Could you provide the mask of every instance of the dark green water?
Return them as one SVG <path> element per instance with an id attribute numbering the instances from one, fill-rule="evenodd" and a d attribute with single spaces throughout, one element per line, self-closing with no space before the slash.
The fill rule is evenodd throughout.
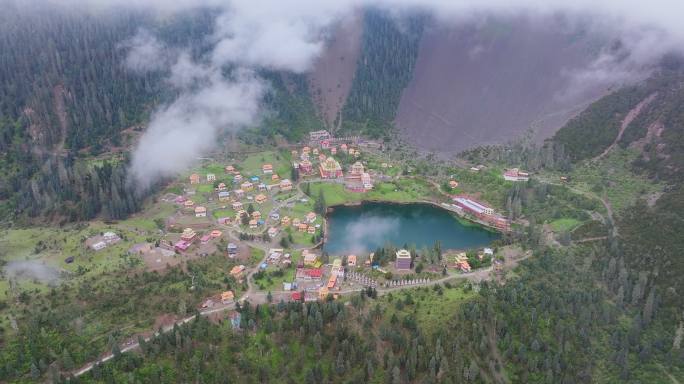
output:
<path id="1" fill-rule="evenodd" d="M 441 241 L 442 249 L 464 249 L 485 246 L 501 236 L 476 225 L 463 224 L 449 211 L 427 204 L 364 203 L 358 206 L 338 206 L 328 216 L 328 238 L 323 249 L 331 255 L 360 254 L 371 252 L 388 243 L 398 246 L 415 244 L 416 248 L 431 247 L 437 240 Z"/>

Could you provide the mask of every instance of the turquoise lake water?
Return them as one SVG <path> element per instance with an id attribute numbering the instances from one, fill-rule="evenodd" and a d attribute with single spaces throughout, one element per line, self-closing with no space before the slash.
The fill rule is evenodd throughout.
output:
<path id="1" fill-rule="evenodd" d="M 462 224 L 451 212 L 429 204 L 366 203 L 356 206 L 337 206 L 328 215 L 328 237 L 323 249 L 331 255 L 362 254 L 370 252 L 389 243 L 400 248 L 403 244 L 414 245 L 418 248 L 433 246 L 437 240 L 441 241 L 442 249 L 465 249 L 486 246 L 501 236 L 497 233 L 492 232 L 476 225 Z"/>

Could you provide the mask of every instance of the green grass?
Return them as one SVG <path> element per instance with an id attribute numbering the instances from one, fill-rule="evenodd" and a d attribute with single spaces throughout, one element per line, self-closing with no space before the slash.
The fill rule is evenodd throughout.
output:
<path id="1" fill-rule="evenodd" d="M 229 217 L 233 218 L 236 216 L 236 212 L 234 210 L 230 209 L 218 209 L 212 211 L 212 216 L 217 219 L 223 217 Z"/>
<path id="2" fill-rule="evenodd" d="M 382 300 L 385 321 L 389 321 L 392 315 L 396 315 L 400 321 L 406 316 L 412 316 L 416 321 L 417 327 L 427 334 L 432 334 L 439 325 L 444 323 L 449 320 L 454 313 L 456 313 L 459 306 L 477 295 L 474 291 L 464 289 L 460 286 L 452 286 L 452 288 L 446 288 L 442 286 L 442 293 L 441 295 L 431 287 L 420 288 L 397 291 L 392 293 L 393 299 L 390 303 L 388 297 L 383 295 Z M 415 304 L 405 305 L 400 309 L 397 309 L 396 302 L 405 300 L 406 295 L 409 295 Z"/>
<path id="3" fill-rule="evenodd" d="M 567 232 L 571 231 L 575 228 L 582 224 L 582 222 L 576 219 L 572 218 L 563 218 L 552 221 L 550 225 L 554 232 Z"/>
<path id="4" fill-rule="evenodd" d="M 394 182 L 385 182 L 376 184 L 373 190 L 366 193 L 359 193 L 347 191 L 342 184 L 324 183 L 310 183 L 310 197 L 317 198 L 322 190 L 327 205 L 329 206 L 361 201 L 372 201 L 408 202 L 433 198 L 437 198 L 436 193 L 432 187 L 424 181 L 417 179 L 407 179 Z"/>
<path id="5" fill-rule="evenodd" d="M 200 184 L 202 185 L 197 185 L 196 189 L 197 193 L 208 193 L 210 194 L 214 192 L 214 189 L 213 184 Z"/>
<path id="6" fill-rule="evenodd" d="M 648 179 L 644 176 L 638 175 L 632 172 L 631 164 L 639 155 L 635 149 L 622 149 L 616 146 L 608 155 L 596 162 L 585 162 L 573 170 L 569 175 L 571 179 L 568 185 L 573 188 L 590 193 L 600 197 L 604 196 L 611 204 L 614 211 L 618 213 L 636 202 L 636 200 L 650 193 L 662 190 L 662 186 Z M 549 174 L 548 177 L 553 181 L 559 180 L 560 174 Z"/>

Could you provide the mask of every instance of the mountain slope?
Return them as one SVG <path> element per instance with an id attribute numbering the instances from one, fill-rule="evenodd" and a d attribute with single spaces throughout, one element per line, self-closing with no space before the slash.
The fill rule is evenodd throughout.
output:
<path id="1" fill-rule="evenodd" d="M 521 19 L 491 20 L 481 23 L 470 23 L 457 27 L 445 27 L 435 23 L 423 35 L 412 80 L 402 94 L 396 118 L 396 126 L 407 138 L 423 148 L 452 153 L 475 146 L 502 142 L 519 135 L 531 127 L 537 130 L 539 138 L 548 137 L 571 117 L 604 91 L 601 87 L 573 83 L 568 74 L 588 65 L 597 53 L 598 46 L 593 38 L 554 19 Z"/>

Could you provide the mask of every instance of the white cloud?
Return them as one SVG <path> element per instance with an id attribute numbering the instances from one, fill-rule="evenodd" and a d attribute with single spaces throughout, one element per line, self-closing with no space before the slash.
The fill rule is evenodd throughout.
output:
<path id="1" fill-rule="evenodd" d="M 59 0 L 60 5 L 95 10 L 108 10 L 126 7 L 162 13 L 180 12 L 197 7 L 214 6 L 218 13 L 212 36 L 207 37 L 214 47 L 201 64 L 194 61 L 186 54 L 171 54 L 149 34 L 141 32 L 129 42 L 130 53 L 126 65 L 136 70 L 154 70 L 167 65 L 171 73 L 168 83 L 184 92 L 177 101 L 160 109 L 155 115 L 134 156 L 134 173 L 142 180 L 153 180 L 156 174 L 171 175 L 183 169 L 191 160 L 214 144 L 217 132 L 227 126 L 234 128 L 255 123 L 258 116 L 258 105 L 265 88 L 256 78 L 224 80 L 220 73 L 226 66 L 259 69 L 281 70 L 301 73 L 307 71 L 323 49 L 326 35 L 333 24 L 361 7 L 377 7 L 398 15 L 416 11 L 427 12 L 443 23 L 452 24 L 484 16 L 553 16 L 561 14 L 566 18 L 581 20 L 589 25 L 591 32 L 622 42 L 624 48 L 617 53 L 606 50 L 586 69 L 566 73 L 574 82 L 564 93 L 581 92 L 584 84 L 611 84 L 629 81 L 646 76 L 662 55 L 672 51 L 684 53 L 684 25 L 680 19 L 684 11 L 684 2 L 677 0 L 654 0 L 648 3 L 634 0 L 524 0 L 520 1 L 500 0 L 339 0 L 331 1 L 309 0 L 201 0 L 197 1 L 185 0 L 169 2 L 162 0 Z M 191 92 L 204 85 L 208 88 Z"/>

